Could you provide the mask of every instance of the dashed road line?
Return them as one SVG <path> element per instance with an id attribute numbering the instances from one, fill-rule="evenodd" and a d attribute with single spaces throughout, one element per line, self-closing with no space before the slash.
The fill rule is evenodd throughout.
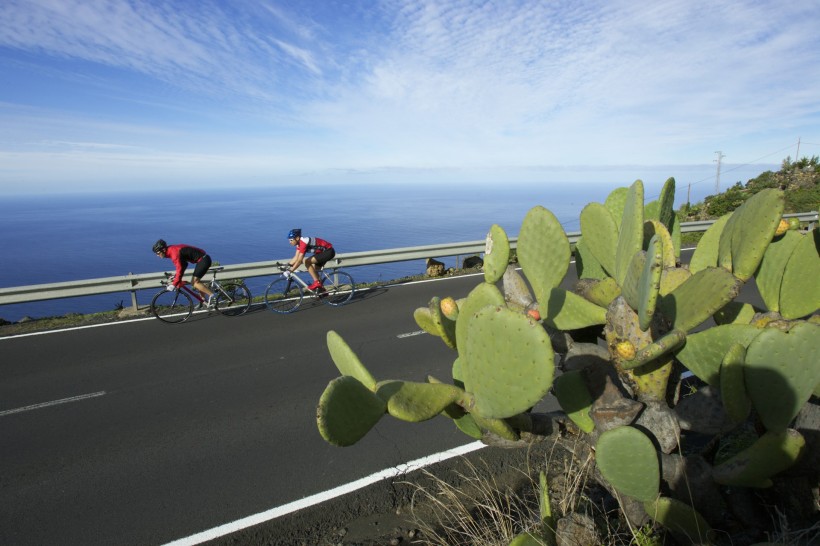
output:
<path id="1" fill-rule="evenodd" d="M 396 337 L 400 339 L 420 335 L 424 335 L 426 332 L 422 330 L 418 330 L 420 331 L 409 332 L 409 333 L 398 334 Z"/>
<path id="2" fill-rule="evenodd" d="M 0 417 L 49 407 L 103 396 L 108 393 L 105 391 L 99 391 L 99 392 L 87 394 L 51 401 L 8 410 L 0 411 Z"/>

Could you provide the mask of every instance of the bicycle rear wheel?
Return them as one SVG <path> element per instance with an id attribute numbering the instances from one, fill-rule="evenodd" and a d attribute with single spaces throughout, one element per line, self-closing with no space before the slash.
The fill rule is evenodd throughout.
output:
<path id="1" fill-rule="evenodd" d="M 239 316 L 245 314 L 251 306 L 251 295 L 249 290 L 243 283 L 229 282 L 218 287 L 215 293 L 216 299 L 215 307 L 218 312 L 225 316 Z"/>
<path id="2" fill-rule="evenodd" d="M 180 323 L 185 321 L 192 315 L 193 309 L 193 303 L 191 297 L 185 292 L 181 290 L 170 291 L 164 290 L 155 295 L 151 302 L 150 308 L 153 315 L 160 320 L 167 323 Z"/>
<path id="3" fill-rule="evenodd" d="M 283 314 L 291 313 L 297 309 L 301 303 L 303 298 L 303 289 L 297 282 L 283 277 L 279 277 L 269 284 L 265 293 L 265 301 L 266 305 L 271 311 Z"/>
<path id="4" fill-rule="evenodd" d="M 325 293 L 321 296 L 321 300 L 325 303 L 334 306 L 339 306 L 348 302 L 352 297 L 355 291 L 354 282 L 351 275 L 343 271 L 336 270 L 329 273 L 325 273 L 325 281 L 324 285 Z"/>

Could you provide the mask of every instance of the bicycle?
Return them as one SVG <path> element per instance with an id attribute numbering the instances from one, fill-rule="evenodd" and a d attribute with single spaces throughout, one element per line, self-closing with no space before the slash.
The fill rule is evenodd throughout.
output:
<path id="1" fill-rule="evenodd" d="M 194 300 L 198 301 L 198 307 L 202 307 L 205 303 L 205 299 L 186 281 L 182 285 L 170 291 L 166 288 L 156 294 L 151 301 L 150 308 L 153 315 L 160 320 L 167 323 L 180 323 L 186 321 L 192 316 L 194 309 Z M 222 284 L 216 280 L 217 273 L 223 270 L 224 266 L 211 267 L 212 278 L 208 285 L 214 294 L 215 301 L 214 308 L 221 314 L 225 316 L 237 316 L 245 314 L 250 307 L 252 300 L 250 291 L 241 280 L 231 280 Z M 167 280 L 159 282 L 167 287 L 173 274 L 166 273 Z"/>
<path id="2" fill-rule="evenodd" d="M 323 303 L 333 306 L 340 306 L 348 302 L 352 297 L 355 291 L 354 281 L 351 275 L 341 270 L 331 268 L 329 273 L 324 269 L 318 271 L 324 285 L 314 290 L 310 289 L 308 283 L 295 273 L 287 277 L 281 276 L 271 282 L 268 286 L 265 293 L 265 304 L 271 311 L 283 314 L 292 313 L 299 307 L 306 296 L 319 300 Z M 284 272 L 290 268 L 277 262 L 275 266 Z"/>

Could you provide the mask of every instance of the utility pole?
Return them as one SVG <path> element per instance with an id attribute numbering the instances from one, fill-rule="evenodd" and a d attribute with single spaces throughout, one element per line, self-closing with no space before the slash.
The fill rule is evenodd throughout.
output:
<path id="1" fill-rule="evenodd" d="M 712 160 L 717 162 L 717 170 L 715 184 L 715 196 L 720 192 L 720 181 L 721 159 L 726 156 L 721 151 L 717 151 L 714 153 L 718 156 L 716 160 Z"/>
<path id="2" fill-rule="evenodd" d="M 798 139 L 797 148 L 797 152 L 795 158 L 795 163 L 799 161 L 799 151 L 801 140 L 800 136 Z"/>

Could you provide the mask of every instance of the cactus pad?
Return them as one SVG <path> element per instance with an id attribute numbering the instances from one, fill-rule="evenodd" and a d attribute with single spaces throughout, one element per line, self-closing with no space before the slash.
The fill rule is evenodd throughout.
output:
<path id="1" fill-rule="evenodd" d="M 820 231 L 816 228 L 807 235 L 802 235 L 786 265 L 780 295 L 780 312 L 785 318 L 793 319 L 813 314 L 820 306 Z"/>
<path id="2" fill-rule="evenodd" d="M 613 278 L 607 277 L 602 280 L 597 280 L 587 279 L 583 285 L 580 294 L 589 301 L 601 307 L 606 307 L 617 297 L 621 294 L 621 289 Z"/>
<path id="3" fill-rule="evenodd" d="M 554 355 L 547 332 L 540 324 L 526 316 L 503 307 L 485 307 L 470 321 L 465 344 L 460 346 L 461 365 L 465 389 L 475 396 L 475 412 L 486 418 L 506 418 L 528 410 L 544 397 L 551 387 L 554 370 Z"/>
<path id="4" fill-rule="evenodd" d="M 663 268 L 671 268 L 675 267 L 677 262 L 675 250 L 671 235 L 664 225 L 657 220 L 647 220 L 644 224 L 644 241 L 646 248 L 653 237 L 658 237 L 661 243 L 663 263 Z"/>
<path id="5" fill-rule="evenodd" d="M 750 304 L 737 301 L 731 301 L 713 315 L 713 318 L 718 325 L 729 324 L 750 324 L 754 318 L 755 314 L 760 312 Z"/>
<path id="6" fill-rule="evenodd" d="M 505 232 L 500 226 L 493 224 L 490 229 L 486 239 L 484 258 L 484 273 L 485 281 L 489 283 L 494 283 L 500 280 L 506 269 L 509 262 L 510 250 L 509 240 Z"/>
<path id="7" fill-rule="evenodd" d="M 727 414 L 734 423 L 741 423 L 748 417 L 751 411 L 751 402 L 746 392 L 744 366 L 746 349 L 741 343 L 733 343 L 724 358 L 720 370 L 720 389 L 722 401 Z"/>
<path id="8" fill-rule="evenodd" d="M 615 258 L 618 244 L 618 224 L 609 209 L 600 203 L 590 203 L 581 210 L 580 221 L 584 248 L 588 250 L 605 271 L 611 276 L 615 277 L 616 262 Z"/>
<path id="9" fill-rule="evenodd" d="M 779 432 L 767 432 L 762 436 L 751 446 L 713 469 L 713 476 L 716 482 L 721 484 L 739 486 L 764 488 L 772 485 L 770 478 L 776 474 L 791 467 L 801 455 L 805 448 L 805 440 L 801 434 L 795 430 L 787 429 Z"/>
<path id="10" fill-rule="evenodd" d="M 572 421 L 585 433 L 590 433 L 594 428 L 594 423 L 589 413 L 593 400 L 587 387 L 581 371 L 570 371 L 562 374 L 555 379 L 554 390 L 557 399 L 561 407 Z"/>
<path id="11" fill-rule="evenodd" d="M 605 323 L 606 319 L 606 309 L 597 305 L 574 293 L 560 288 L 554 288 L 550 291 L 548 305 L 540 305 L 539 309 L 544 322 L 551 327 L 562 330 L 572 330 Z"/>
<path id="12" fill-rule="evenodd" d="M 505 301 L 512 306 L 524 309 L 532 305 L 534 301 L 526 282 L 513 265 L 509 265 L 503 275 L 503 283 L 502 283 Z"/>
<path id="13" fill-rule="evenodd" d="M 621 221 L 615 258 L 615 267 L 616 271 L 614 277 L 622 285 L 633 257 L 635 253 L 641 250 L 643 245 L 643 204 L 644 190 L 642 181 L 638 180 L 629 188 L 625 204 L 623 216 Z"/>
<path id="14" fill-rule="evenodd" d="M 646 255 L 646 259 L 638 287 L 638 311 L 640 328 L 644 331 L 648 329 L 654 315 L 658 299 L 664 259 L 661 239 L 656 234 L 650 241 Z"/>
<path id="15" fill-rule="evenodd" d="M 774 328 L 765 328 L 748 346 L 745 361 L 746 367 L 745 379 L 750 398 L 767 430 L 772 431 L 783 431 L 797 414 L 800 409 L 809 399 L 820 380 L 820 366 L 817 361 L 820 350 L 820 325 L 803 322 L 797 322 L 787 333 Z"/>
<path id="16" fill-rule="evenodd" d="M 343 447 L 352 445 L 365 436 L 370 429 L 376 424 L 386 411 L 386 403 L 354 377 L 350 376 L 341 376 L 331 381 L 326 388 L 321 397 L 317 409 L 317 423 L 321 436 L 328 442 L 334 445 Z"/>
<path id="17" fill-rule="evenodd" d="M 708 267 L 718 267 L 718 256 L 720 239 L 725 226 L 732 214 L 728 213 L 717 220 L 706 230 L 698 243 L 689 263 L 689 269 L 693 274 Z"/>
<path id="18" fill-rule="evenodd" d="M 495 285 L 485 282 L 477 285 L 459 305 L 460 308 L 459 317 L 456 323 L 456 343 L 457 347 L 463 347 L 467 333 L 467 329 L 470 322 L 475 314 L 484 307 L 489 306 L 497 306 L 504 305 L 505 301 L 504 297 Z"/>
<path id="19" fill-rule="evenodd" d="M 612 190 L 605 200 L 604 206 L 610 211 L 613 218 L 619 223 L 622 217 L 629 191 L 629 187 L 619 187 Z"/>
<path id="20" fill-rule="evenodd" d="M 524 218 L 518 239 L 517 254 L 519 262 L 533 290 L 536 300 L 542 305 L 549 296 L 549 291 L 560 284 L 567 272 L 571 253 L 569 242 L 561 224 L 552 212 L 543 207 L 538 206 L 531 209 Z"/>
<path id="21" fill-rule="evenodd" d="M 330 355 L 341 375 L 354 377 L 362 384 L 371 391 L 375 390 L 376 381 L 370 373 L 361 362 L 357 356 L 338 333 L 332 330 L 327 333 L 326 339 Z"/>
<path id="22" fill-rule="evenodd" d="M 603 267 L 588 249 L 583 237 L 579 237 L 575 244 L 575 270 L 577 271 L 579 279 L 607 279 L 609 277 Z"/>
<path id="23" fill-rule="evenodd" d="M 644 433 L 634 427 L 622 426 L 602 433 L 596 444 L 596 459 L 599 470 L 607 480 L 618 492 L 642 501 L 650 501 L 655 499 L 659 493 L 660 475 L 658 455 L 652 442 Z"/>
<path id="24" fill-rule="evenodd" d="M 644 508 L 650 518 L 659 523 L 670 531 L 681 544 L 704 545 L 713 544 L 709 537 L 711 528 L 706 519 L 693 508 L 685 503 L 676 499 L 665 497 L 660 497 L 655 500 L 651 500 L 644 503 Z"/>
<path id="25" fill-rule="evenodd" d="M 745 347 L 763 330 L 751 325 L 732 324 L 718 326 L 696 333 L 688 335 L 685 345 L 675 354 L 679 361 L 698 378 L 715 387 L 720 387 L 720 368 L 723 360 L 733 343 L 739 343 Z"/>
<path id="26" fill-rule="evenodd" d="M 784 236 L 772 242 L 766 250 L 755 276 L 755 281 L 762 298 L 768 310 L 778 312 L 780 311 L 781 287 L 786 266 L 801 238 L 800 234 L 793 232 L 787 232 Z"/>
<path id="27" fill-rule="evenodd" d="M 376 394 L 387 402 L 387 410 L 390 415 L 399 419 L 410 422 L 418 422 L 430 419 L 441 413 L 449 406 L 461 398 L 464 392 L 456 386 L 442 383 L 421 383 L 401 381 L 387 381 L 379 383 Z"/>
<path id="28" fill-rule="evenodd" d="M 731 271 L 735 276 L 744 281 L 748 280 L 757 269 L 781 219 L 784 206 L 784 198 L 782 190 L 767 188 L 754 195 L 733 212 L 720 237 L 718 259 L 721 266 Z"/>
<path id="29" fill-rule="evenodd" d="M 661 298 L 659 305 L 663 313 L 672 323 L 674 328 L 686 331 L 691 330 L 706 320 L 730 301 L 736 297 L 739 291 L 740 284 L 732 274 L 721 268 L 708 268 L 698 272 L 688 279 L 671 293 Z"/>
<path id="30" fill-rule="evenodd" d="M 456 333 L 455 335 L 456 322 L 446 317 L 441 310 L 441 299 L 438 297 L 433 297 L 429 303 L 428 307 L 430 312 L 430 318 L 435 332 L 445 343 L 448 347 L 456 349 Z"/>

